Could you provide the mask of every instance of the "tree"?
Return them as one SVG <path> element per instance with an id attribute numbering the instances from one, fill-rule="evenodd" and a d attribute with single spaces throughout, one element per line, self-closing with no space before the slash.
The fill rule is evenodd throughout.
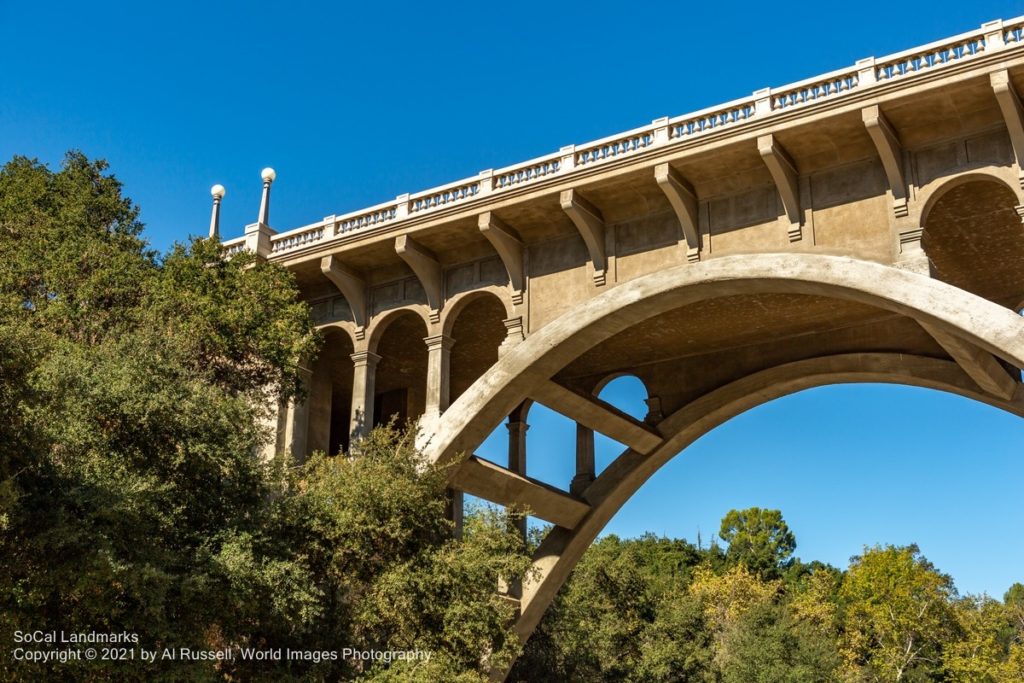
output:
<path id="1" fill-rule="evenodd" d="M 950 577 L 939 573 L 920 553 L 917 547 L 874 546 L 853 559 L 838 593 L 845 616 L 842 648 L 849 670 L 858 670 L 872 681 L 902 681 L 914 676 L 940 672 L 943 644 L 955 637 L 956 629 L 950 602 L 957 595 Z"/>
<path id="2" fill-rule="evenodd" d="M 1011 615 L 1006 606 L 989 597 L 966 597 L 954 603 L 954 612 L 961 636 L 944 644 L 943 656 L 948 679 L 954 683 L 1007 683 L 1021 680 L 1022 670 L 1011 659 L 1011 650 L 1014 644 L 1014 632 Z"/>
<path id="3" fill-rule="evenodd" d="M 519 647 L 510 630 L 511 609 L 494 594 L 497 576 L 522 576 L 527 564 L 517 539 L 495 520 L 473 519 L 465 541 L 454 540 L 444 514 L 444 474 L 421 463 L 410 436 L 385 429 L 374 432 L 356 459 L 314 457 L 303 469 L 255 457 L 268 437 L 266 407 L 299 394 L 299 360 L 315 354 L 319 339 L 290 272 L 246 253 L 223 260 L 218 243 L 200 238 L 161 257 L 146 248 L 138 212 L 104 164 L 71 152 L 59 171 L 20 157 L 0 168 L 0 558 L 0 631 L 132 632 L 146 649 L 270 647 L 335 650 L 342 645 L 408 644 L 437 652 L 425 671 L 436 680 L 482 680 L 489 665 L 505 663 Z M 95 661 L 35 664 L 0 658 L 0 678 L 7 680 L 223 680 L 227 675 L 252 680 L 400 676 L 399 668 L 343 662 L 220 663 L 161 660 L 156 663 Z"/>
<path id="4" fill-rule="evenodd" d="M 226 592 L 217 584 L 210 558 L 229 534 L 253 522 L 268 492 L 264 470 L 253 454 L 265 436 L 255 409 L 268 396 L 287 398 L 295 391 L 299 358 L 314 350 L 315 334 L 289 274 L 251 258 L 222 261 L 217 245 L 204 240 L 178 247 L 162 261 L 144 245 L 136 208 L 104 165 L 72 152 L 57 173 L 29 159 L 16 158 L 0 170 L 0 339 L 6 387 L 0 396 L 5 434 L 0 466 L 4 524 L 0 536 L 0 621 L 5 630 L 130 631 L 151 647 L 165 642 L 187 647 L 205 643 L 205 631 L 226 606 Z M 69 663 L 60 673 L 74 678 L 94 677 L 102 662 Z M 4 661 L 4 678 L 39 678 L 39 669 Z M 143 673 L 172 676 L 186 665 L 168 663 Z"/>
<path id="5" fill-rule="evenodd" d="M 723 638 L 720 662 L 723 683 L 827 683 L 835 680 L 840 658 L 835 642 L 829 635 L 814 627 L 814 623 L 798 621 L 783 603 L 762 603 L 753 607 L 727 629 Z"/>
<path id="6" fill-rule="evenodd" d="M 795 537 L 784 520 L 780 511 L 755 507 L 739 511 L 731 509 L 722 520 L 719 533 L 720 538 L 728 544 L 727 559 L 733 563 L 737 563 L 766 578 L 773 578 L 778 575 L 778 571 L 792 555 L 796 547 Z"/>

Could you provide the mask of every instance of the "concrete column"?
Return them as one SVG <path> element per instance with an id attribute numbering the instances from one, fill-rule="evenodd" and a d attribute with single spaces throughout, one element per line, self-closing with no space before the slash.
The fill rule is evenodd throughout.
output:
<path id="1" fill-rule="evenodd" d="M 525 403 L 519 406 L 508 416 L 507 427 L 509 432 L 508 443 L 508 470 L 526 476 L 527 455 L 526 446 L 526 434 L 529 427 L 525 419 L 529 404 Z M 509 581 L 499 576 L 498 587 L 499 593 L 517 599 L 522 598 L 522 586 L 521 581 Z M 527 520 L 525 516 L 516 521 L 514 528 L 525 544 L 527 535 Z"/>
<path id="2" fill-rule="evenodd" d="M 453 537 L 458 538 L 462 538 L 463 528 L 464 498 L 464 492 L 449 488 L 447 491 L 447 497 L 446 516 L 453 524 Z"/>
<path id="3" fill-rule="evenodd" d="M 450 352 L 455 340 L 443 334 L 424 337 L 428 350 L 428 363 L 426 387 L 426 396 L 424 417 L 428 422 L 437 419 L 443 411 L 448 408 L 450 397 Z"/>
<path id="4" fill-rule="evenodd" d="M 525 476 L 527 470 L 526 433 L 529 427 L 522 415 L 522 411 L 517 410 L 508 417 L 507 427 L 509 432 L 508 443 L 508 470 Z M 525 517 L 517 522 L 516 527 L 525 543 L 527 531 L 527 521 Z"/>
<path id="5" fill-rule="evenodd" d="M 351 420 L 350 425 L 350 444 L 354 444 L 358 440 L 367 435 L 372 427 L 373 422 L 375 375 L 376 366 L 382 357 L 368 350 L 354 352 L 350 356 L 354 364 Z"/>
<path id="6" fill-rule="evenodd" d="M 307 398 L 300 400 L 293 400 L 288 403 L 285 416 L 283 448 L 290 453 L 295 462 L 299 463 L 303 462 L 308 454 L 308 444 L 309 402 Z M 307 397 L 310 390 L 312 375 L 311 370 L 306 367 L 300 367 L 302 388 Z"/>
<path id="7" fill-rule="evenodd" d="M 644 419 L 644 422 L 651 425 L 656 425 L 662 421 L 665 417 L 662 409 L 660 397 L 655 396 L 651 396 L 644 401 L 648 408 L 648 411 Z"/>
<path id="8" fill-rule="evenodd" d="M 570 493 L 579 496 L 595 480 L 594 433 L 592 429 L 583 426 L 577 423 L 576 444 L 576 473 L 570 484 Z"/>

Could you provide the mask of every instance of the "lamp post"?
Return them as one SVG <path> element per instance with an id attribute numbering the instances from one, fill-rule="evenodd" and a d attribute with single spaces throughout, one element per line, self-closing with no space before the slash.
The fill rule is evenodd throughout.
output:
<path id="1" fill-rule="evenodd" d="M 211 189 L 211 194 L 213 198 L 213 202 L 209 232 L 209 238 L 219 240 L 220 205 L 222 199 L 226 193 L 224 186 L 220 184 L 214 184 Z"/>
<path id="2" fill-rule="evenodd" d="M 276 173 L 273 168 L 267 167 L 262 170 L 261 177 L 263 180 L 263 189 L 261 203 L 259 213 L 258 223 L 269 226 L 270 187 L 276 178 Z"/>

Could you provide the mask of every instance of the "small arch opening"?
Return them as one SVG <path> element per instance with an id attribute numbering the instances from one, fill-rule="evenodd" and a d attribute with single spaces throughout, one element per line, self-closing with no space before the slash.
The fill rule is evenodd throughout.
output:
<path id="1" fill-rule="evenodd" d="M 505 307 L 497 297 L 486 292 L 465 304 L 457 313 L 450 334 L 453 340 L 450 359 L 450 400 L 454 401 L 461 395 L 498 360 L 499 348 L 507 335 L 503 321 L 506 316 Z"/>
<path id="2" fill-rule="evenodd" d="M 307 445 L 310 452 L 321 451 L 331 455 L 346 451 L 349 444 L 349 422 L 351 410 L 351 394 L 353 383 L 353 364 L 350 357 L 354 350 L 352 341 L 348 334 L 338 329 L 328 329 L 325 333 L 325 341 L 316 360 L 313 364 L 308 397 L 309 409 Z"/>
<path id="3" fill-rule="evenodd" d="M 1016 307 L 1024 296 L 1024 226 L 1016 210 L 1017 198 L 1013 191 L 999 181 L 979 179 L 953 185 L 935 201 L 923 222 L 922 246 L 932 263 L 937 278 L 1007 307 Z"/>
<path id="4" fill-rule="evenodd" d="M 400 427 L 422 415 L 425 409 L 428 353 L 424 340 L 427 335 L 426 325 L 421 317 L 412 311 L 402 311 L 386 327 L 376 347 L 376 352 L 381 358 L 376 368 L 373 427 L 382 424 L 394 418 Z"/>

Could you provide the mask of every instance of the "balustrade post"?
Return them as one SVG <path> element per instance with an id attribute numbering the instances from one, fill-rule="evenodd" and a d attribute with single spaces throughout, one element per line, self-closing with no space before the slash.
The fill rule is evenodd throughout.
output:
<path id="1" fill-rule="evenodd" d="M 573 170 L 576 165 L 575 145 L 560 147 L 561 158 L 560 159 L 559 172 L 567 172 Z"/>
<path id="2" fill-rule="evenodd" d="M 490 194 L 494 188 L 494 184 L 493 169 L 487 169 L 479 172 L 479 188 L 478 195 L 482 196 Z"/>
<path id="3" fill-rule="evenodd" d="M 876 61 L 875 57 L 868 57 L 857 61 L 855 65 L 857 69 L 858 77 L 858 86 L 867 86 L 877 82 Z"/>
<path id="4" fill-rule="evenodd" d="M 277 233 L 268 226 L 262 223 L 256 223 L 245 225 L 245 249 L 256 254 L 257 258 L 264 259 L 268 258 L 272 252 L 271 237 Z"/>
<path id="5" fill-rule="evenodd" d="M 409 203 L 410 193 L 405 193 L 400 195 L 396 199 L 396 209 L 395 220 L 408 217 L 409 213 Z"/>
<path id="6" fill-rule="evenodd" d="M 768 115 L 772 113 L 771 92 L 771 88 L 766 88 L 755 91 L 752 95 L 755 99 L 755 116 L 760 117 Z"/>
<path id="7" fill-rule="evenodd" d="M 653 134 L 653 145 L 655 146 L 664 145 L 669 143 L 669 117 L 662 117 L 651 122 L 653 126 L 655 126 Z"/>
<path id="8" fill-rule="evenodd" d="M 1003 48 L 1005 46 L 1003 20 L 996 20 L 984 23 L 981 27 L 984 32 L 985 48 L 986 52 Z"/>

